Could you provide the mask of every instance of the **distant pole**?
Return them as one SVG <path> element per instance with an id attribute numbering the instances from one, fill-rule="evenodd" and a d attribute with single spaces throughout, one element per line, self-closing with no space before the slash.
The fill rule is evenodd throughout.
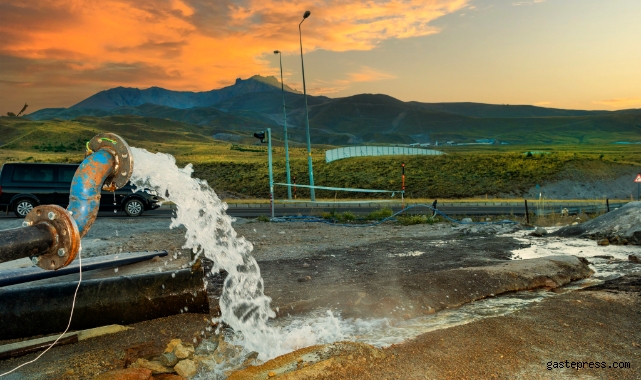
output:
<path id="1" fill-rule="evenodd" d="M 268 148 L 268 157 L 269 175 L 270 197 L 271 217 L 274 218 L 274 187 L 273 182 L 272 159 L 272 145 L 271 132 L 271 128 L 267 128 Z"/>
<path id="2" fill-rule="evenodd" d="M 294 176 L 293 179 L 293 188 L 294 186 L 293 193 L 294 199 L 297 199 L 296 192 L 296 176 Z"/>
<path id="3" fill-rule="evenodd" d="M 288 146 L 287 121 L 286 108 L 285 104 L 284 89 L 283 73 L 282 66 L 282 56 L 281 51 L 277 50 L 273 52 L 279 55 L 280 64 L 281 84 L 281 89 L 283 104 L 284 126 L 284 141 L 286 161 L 286 169 L 287 189 L 288 199 L 291 200 L 292 198 L 291 180 L 290 171 L 290 166 Z"/>
<path id="4" fill-rule="evenodd" d="M 606 204 L 607 212 L 610 212 L 609 199 L 606 198 Z"/>
<path id="5" fill-rule="evenodd" d="M 310 197 L 312 202 L 316 201 L 315 200 L 315 195 L 313 174 L 312 157 L 311 148 L 310 131 L 308 113 L 308 108 L 306 94 L 306 86 L 304 68 L 303 54 L 302 43 L 302 36 L 301 25 L 304 21 L 310 15 L 311 11 L 306 11 L 303 16 L 303 20 L 299 24 L 299 34 L 301 55 L 302 77 L 303 81 L 304 97 L 304 102 L 305 116 L 307 140 L 308 160 L 309 181 L 310 185 Z"/>
<path id="6" fill-rule="evenodd" d="M 402 163 L 402 190 L 401 194 L 402 200 L 402 209 L 404 209 L 404 200 L 405 182 L 405 165 L 406 164 Z"/>
<path id="7" fill-rule="evenodd" d="M 525 199 L 525 207 L 526 219 L 526 223 L 528 224 L 530 223 L 529 218 L 529 213 L 527 199 Z"/>

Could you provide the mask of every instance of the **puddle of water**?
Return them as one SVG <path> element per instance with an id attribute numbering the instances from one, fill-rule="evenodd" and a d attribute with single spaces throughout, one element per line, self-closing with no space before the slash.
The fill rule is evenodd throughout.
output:
<path id="1" fill-rule="evenodd" d="M 594 240 L 556 237 L 549 237 L 539 238 L 530 236 L 522 231 L 507 235 L 529 246 L 524 248 L 513 251 L 513 259 L 529 259 L 555 255 L 568 255 L 586 258 L 591 263 L 590 267 L 595 271 L 594 278 L 605 280 L 614 279 L 638 271 L 638 265 L 629 262 L 628 255 L 641 255 L 641 247 L 632 245 L 621 246 L 617 245 L 599 246 Z M 547 232 L 554 232 L 559 228 L 548 228 Z"/>

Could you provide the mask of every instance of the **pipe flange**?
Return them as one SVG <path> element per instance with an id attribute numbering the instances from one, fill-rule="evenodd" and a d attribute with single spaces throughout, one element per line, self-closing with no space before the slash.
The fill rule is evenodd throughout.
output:
<path id="1" fill-rule="evenodd" d="M 130 148 L 123 138 L 113 133 L 101 133 L 92 138 L 87 145 L 90 152 L 96 152 L 102 149 L 106 150 L 111 153 L 115 161 L 114 168 L 111 175 L 104 181 L 103 189 L 109 191 L 114 191 L 126 185 L 132 174 L 134 166 L 133 157 Z"/>
<path id="2" fill-rule="evenodd" d="M 25 222 L 29 225 L 42 224 L 46 224 L 51 230 L 54 243 L 48 252 L 40 256 L 36 260 L 39 267 L 46 270 L 56 270 L 66 266 L 74 260 L 80 249 L 80 243 L 81 239 L 78 227 L 74 218 L 68 213 L 66 209 L 56 205 L 42 205 L 34 208 L 25 218 Z"/>

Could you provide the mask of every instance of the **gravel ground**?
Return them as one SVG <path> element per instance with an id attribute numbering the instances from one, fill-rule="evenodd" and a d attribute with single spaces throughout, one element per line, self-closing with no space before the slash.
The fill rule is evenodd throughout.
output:
<path id="1" fill-rule="evenodd" d="M 273 307 L 288 306 L 291 313 L 305 313 L 328 300 L 313 295 L 319 288 L 338 295 L 342 290 L 354 294 L 383 291 L 387 288 L 407 292 L 409 298 L 423 297 L 428 287 L 412 285 L 433 273 L 453 273 L 462 268 L 495 265 L 508 262 L 512 251 L 523 244 L 511 236 L 497 236 L 496 232 L 512 232 L 515 226 L 462 227 L 443 223 L 429 225 L 401 226 L 389 223 L 373 227 L 341 227 L 319 223 L 266 223 L 239 219 L 234 223 L 238 234 L 251 241 L 265 281 L 266 293 L 273 298 Z M 557 375 L 543 369 L 541 358 L 592 358 L 596 360 L 629 359 L 638 367 L 639 349 L 630 344 L 639 344 L 638 322 L 640 310 L 638 293 L 626 291 L 614 298 L 606 288 L 589 294 L 577 292 L 540 303 L 512 316 L 489 318 L 467 325 L 429 333 L 410 342 L 388 348 L 387 358 L 367 364 L 332 369 L 332 375 L 318 378 L 462 378 L 513 377 L 529 378 L 538 370 L 543 378 Z M 12 378 L 36 378 L 86 379 L 108 370 L 124 367 L 136 357 L 153 357 L 171 337 L 198 341 L 209 336 L 209 317 L 217 315 L 215 306 L 209 316 L 186 314 L 135 324 L 133 330 L 53 349 L 36 364 L 29 366 Z M 120 252 L 154 250 L 181 250 L 184 234 L 183 228 L 169 229 L 170 219 L 107 217 L 97 220 L 92 230 L 83 240 L 83 256 L 95 256 Z M 36 356 L 32 354 L 24 357 L 0 362 L 0 373 Z M 208 289 L 212 298 L 220 291 L 220 283 L 214 275 Z M 0 220 L 0 229 L 19 226 L 19 220 L 9 218 Z M 635 377 L 617 377 L 608 371 L 606 378 L 639 378 Z M 529 366 L 531 371 L 522 371 L 523 366 Z M 500 354 L 511 360 L 501 361 Z M 600 371 L 595 378 L 603 377 Z"/>

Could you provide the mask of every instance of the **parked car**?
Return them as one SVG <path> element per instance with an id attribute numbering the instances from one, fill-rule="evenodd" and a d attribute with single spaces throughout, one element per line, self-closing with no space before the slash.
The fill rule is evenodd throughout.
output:
<path id="1" fill-rule="evenodd" d="M 0 170 L 0 211 L 8 212 L 13 211 L 17 217 L 24 217 L 36 206 L 46 204 L 55 204 L 66 208 L 69 203 L 70 190 L 71 182 L 79 165 L 75 164 L 16 163 L 5 163 Z M 160 206 L 160 201 L 156 195 L 142 191 L 134 192 L 134 186 L 129 183 L 122 188 L 113 192 L 102 191 L 99 211 L 123 210 L 128 216 L 140 216 L 144 211 L 156 209 Z"/>

